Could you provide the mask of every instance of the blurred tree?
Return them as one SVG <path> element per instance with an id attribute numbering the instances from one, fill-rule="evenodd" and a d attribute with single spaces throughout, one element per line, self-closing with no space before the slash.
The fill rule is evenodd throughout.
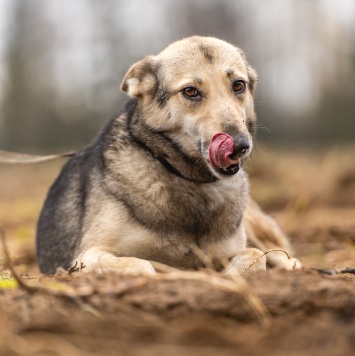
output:
<path id="1" fill-rule="evenodd" d="M 340 17 L 325 7 L 322 1 L 311 2 L 304 0 L 293 2 L 273 0 L 265 4 L 257 0 L 241 1 L 215 0 L 163 0 L 151 2 L 136 0 L 131 2 L 114 0 L 95 1 L 13 0 L 12 27 L 6 53 L 6 83 L 0 87 L 2 91 L 0 149 L 56 151 L 69 148 L 78 148 L 90 141 L 103 121 L 107 120 L 127 99 L 119 90 L 122 77 L 131 64 L 145 55 L 157 53 L 172 41 L 193 35 L 211 35 L 227 40 L 246 50 L 249 62 L 259 71 L 260 84 L 255 98 L 261 126 L 265 126 L 272 131 L 259 130 L 260 137 L 275 142 L 309 142 L 339 139 L 352 140 L 355 136 L 354 119 L 354 90 L 352 84 L 355 80 L 354 43 L 353 25 L 341 26 Z"/>
<path id="2" fill-rule="evenodd" d="M 113 114 L 115 110 L 121 106 L 126 99 L 125 95 L 120 95 L 120 84 L 123 76 L 128 68 L 121 64 L 130 63 L 135 59 L 130 54 L 128 37 L 129 39 L 128 29 L 122 26 L 122 13 L 121 11 L 122 3 L 112 0 L 108 0 L 104 2 L 88 2 L 88 9 L 91 13 L 91 23 L 93 28 L 90 54 L 92 55 L 91 68 L 93 75 L 91 102 L 90 108 L 92 112 L 99 117 L 104 116 L 104 119 Z"/>
<path id="3" fill-rule="evenodd" d="M 48 21 L 45 13 L 46 7 L 45 2 L 40 6 L 33 6 L 33 3 L 17 0 L 14 5 L 13 24 L 6 61 L 7 67 L 7 81 L 4 87 L 4 95 L 1 115 L 3 122 L 3 129 L 1 133 L 1 149 L 15 149 L 19 151 L 57 150 L 59 148 L 77 148 L 88 142 L 93 134 L 92 127 L 86 123 L 94 120 L 95 112 L 91 113 L 85 102 L 84 96 L 79 92 L 66 98 L 65 103 L 61 102 L 54 74 L 55 57 L 61 54 L 55 51 L 56 33 L 52 23 Z M 68 115 L 72 119 L 68 121 Z"/>
<path id="4" fill-rule="evenodd" d="M 243 8 L 243 3 L 227 1 L 203 0 L 192 1 L 184 0 L 180 0 L 179 2 L 173 1 L 168 2 L 167 14 L 171 28 L 171 32 L 177 34 L 181 38 L 193 35 L 208 36 L 213 36 L 235 43 L 242 47 L 245 42 L 245 33 L 242 29 L 244 22 L 242 19 L 243 10 L 238 10 Z"/>
<path id="5" fill-rule="evenodd" d="M 315 114 L 316 118 L 314 125 L 314 130 L 317 134 L 312 138 L 318 143 L 331 142 L 335 143 L 342 142 L 354 142 L 355 134 L 355 87 L 349 83 L 355 83 L 355 47 L 354 45 L 350 58 L 352 58 L 352 72 L 346 73 L 347 77 L 341 76 L 333 78 L 333 80 L 329 82 L 329 86 L 323 88 L 323 93 L 322 100 Z"/>

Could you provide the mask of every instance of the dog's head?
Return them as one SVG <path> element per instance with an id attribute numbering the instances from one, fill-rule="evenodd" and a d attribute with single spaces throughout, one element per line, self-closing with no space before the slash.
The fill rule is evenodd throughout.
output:
<path id="1" fill-rule="evenodd" d="M 146 57 L 132 66 L 124 78 L 121 86 L 129 95 L 138 99 L 138 104 L 148 125 L 156 130 L 170 135 L 188 155 L 196 159 L 203 158 L 215 175 L 232 175 L 238 171 L 240 164 L 251 152 L 256 121 L 253 98 L 257 80 L 256 72 L 247 62 L 244 54 L 239 48 L 216 38 L 195 36 L 173 43 L 158 55 Z"/>

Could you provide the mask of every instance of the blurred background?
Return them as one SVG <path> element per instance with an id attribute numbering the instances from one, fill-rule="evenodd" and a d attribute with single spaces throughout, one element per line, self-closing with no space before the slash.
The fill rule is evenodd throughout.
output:
<path id="1" fill-rule="evenodd" d="M 117 113 L 128 98 L 120 89 L 121 80 L 132 63 L 149 54 L 156 54 L 173 41 L 192 35 L 209 35 L 225 39 L 245 50 L 249 61 L 259 72 L 259 86 L 255 97 L 259 123 L 257 148 L 245 165 L 250 177 L 251 194 L 261 207 L 275 218 L 290 239 L 296 256 L 305 267 L 330 268 L 338 269 L 354 266 L 355 256 L 355 13 L 355 0 L 140 0 L 0 0 L 0 150 L 45 154 L 76 150 L 89 143 L 103 124 Z M 64 159 L 37 165 L 0 165 L 0 228 L 4 225 L 8 246 L 17 271 L 34 278 L 40 274 L 36 263 L 35 240 L 36 222 L 49 187 L 53 182 L 65 161 Z M 0 243 L 0 282 L 9 280 L 6 260 Z M 17 299 L 9 295 L 9 301 L 27 318 L 28 313 L 17 305 Z M 53 323 L 48 327 L 55 340 L 60 340 L 54 330 L 62 330 Z M 74 354 L 68 351 L 59 341 L 59 354 Z M 1 338 L 8 329 L 0 326 L 0 355 L 1 351 Z M 44 345 L 42 336 L 37 336 L 39 344 Z M 49 353 L 48 348 L 36 355 Z M 142 325 L 139 316 L 135 325 Z M 25 327 L 16 327 L 22 334 Z M 0 305 L 0 325 L 3 320 Z M 107 345 L 110 336 L 102 341 Z M 67 331 L 59 335 L 73 335 Z M 10 343 L 18 345 L 18 338 Z M 31 354 L 26 348 L 23 354 Z"/>
<path id="2" fill-rule="evenodd" d="M 78 149 L 91 140 L 101 125 L 115 114 L 128 98 L 120 90 L 121 79 L 131 64 L 146 55 L 158 53 L 171 42 L 192 35 L 211 35 L 232 42 L 245 50 L 249 61 L 258 71 L 260 80 L 256 100 L 260 128 L 258 132 L 259 140 L 277 145 L 325 145 L 351 142 L 355 137 L 355 2 L 351 0 L 289 0 L 236 0 L 157 0 L 153 1 L 135 0 L 128 1 L 110 0 L 100 1 L 72 0 L 0 0 L 0 149 L 42 153 L 56 152 L 66 149 Z"/>

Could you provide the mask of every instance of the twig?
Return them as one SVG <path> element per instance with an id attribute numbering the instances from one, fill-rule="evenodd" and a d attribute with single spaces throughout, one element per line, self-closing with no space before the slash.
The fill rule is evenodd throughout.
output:
<path id="1" fill-rule="evenodd" d="M 59 297 L 64 298 L 71 301 L 81 309 L 89 312 L 98 317 L 101 317 L 101 315 L 93 306 L 83 302 L 78 295 L 75 289 L 70 286 L 63 284 L 59 285 L 65 289 L 59 289 L 47 288 L 43 286 L 35 285 L 31 286 L 26 283 L 20 278 L 15 270 L 14 266 L 7 247 L 5 235 L 5 231 L 4 227 L 2 223 L 0 223 L 0 237 L 7 264 L 10 270 L 13 277 L 17 282 L 20 288 L 30 294 L 39 293 L 49 296 Z"/>
<path id="2" fill-rule="evenodd" d="M 15 269 L 7 247 L 5 235 L 5 230 L 2 224 L 0 222 L 0 237 L 7 264 L 13 277 L 18 283 L 18 286 L 30 294 L 41 293 L 49 296 L 60 297 L 68 299 L 78 306 L 81 310 L 85 310 L 91 313 L 96 316 L 101 317 L 101 314 L 93 306 L 89 304 L 84 302 L 76 289 L 66 284 L 58 282 L 54 282 L 56 285 L 56 289 L 39 285 L 29 285 L 22 280 L 18 275 Z M 129 290 L 143 286 L 147 282 L 141 278 L 137 280 L 132 283 L 126 283 L 116 290 L 117 295 L 121 294 Z M 84 268 L 83 264 L 81 264 L 80 268 L 75 264 L 71 273 L 75 272 L 81 268 Z"/>
<path id="3" fill-rule="evenodd" d="M 77 265 L 78 265 L 78 261 L 76 261 L 74 265 L 75 266 L 70 267 L 67 271 L 69 275 L 70 275 L 76 272 L 79 272 L 86 267 L 82 261 L 79 268 Z"/>
<path id="4" fill-rule="evenodd" d="M 286 254 L 288 258 L 289 259 L 293 258 L 288 254 L 288 252 L 283 249 L 271 249 L 265 252 L 260 256 L 256 259 L 248 266 L 241 272 L 241 276 L 242 275 L 248 270 L 262 258 L 268 254 L 272 252 L 282 252 Z"/>
<path id="5" fill-rule="evenodd" d="M 179 280 L 191 280 L 205 282 L 221 290 L 240 294 L 247 302 L 262 323 L 268 323 L 270 315 L 267 309 L 263 303 L 246 282 L 241 275 L 231 276 L 232 280 L 227 279 L 214 274 L 207 274 L 202 272 L 188 271 L 182 271 L 166 265 L 152 261 L 153 266 L 162 271 L 168 273 L 162 273 L 146 277 L 149 279 L 174 281 Z M 76 303 L 83 309 L 87 309 L 87 306 L 82 301 L 74 288 L 63 284 L 64 290 L 52 289 L 37 285 L 32 287 L 26 283 L 19 277 L 14 268 L 6 243 L 4 226 L 0 225 L 0 234 L 6 261 L 14 278 L 18 283 L 20 287 L 29 293 L 42 293 L 51 296 L 68 298 Z M 243 271 L 243 273 L 265 255 L 270 252 L 277 251 L 282 251 L 290 258 L 286 251 L 278 249 L 274 249 L 266 252 Z M 73 271 L 77 269 L 77 265 L 74 265 L 72 269 Z M 91 312 L 98 314 L 92 310 L 90 305 Z M 211 269 L 210 273 L 215 273 Z M 142 285 L 139 282 L 138 286 Z"/>
<path id="6" fill-rule="evenodd" d="M 0 150 L 0 164 L 21 165 L 25 165 L 41 163 L 58 159 L 64 158 L 68 158 L 74 156 L 76 152 L 73 151 L 61 154 L 47 155 L 34 155 L 17 153 L 13 152 L 3 151 Z"/>
<path id="7" fill-rule="evenodd" d="M 331 275 L 344 274 L 348 273 L 353 274 L 355 274 L 355 267 L 347 267 L 340 270 L 330 269 L 326 269 L 312 268 L 312 270 L 316 271 L 321 274 Z"/>
<path id="8" fill-rule="evenodd" d="M 336 275 L 338 272 L 334 269 L 326 269 L 310 268 L 313 270 L 319 273 L 320 274 L 332 275 Z"/>
<path id="9" fill-rule="evenodd" d="M 52 296 L 62 297 L 69 298 L 77 304 L 81 303 L 73 288 L 67 285 L 62 284 L 64 289 L 59 289 L 61 290 L 48 288 L 39 285 L 33 286 L 26 283 L 19 277 L 15 269 L 7 247 L 5 235 L 5 231 L 4 227 L 2 223 L 0 223 L 0 235 L 2 246 L 5 256 L 6 262 L 10 270 L 13 277 L 17 282 L 20 288 L 31 294 L 36 293 L 41 293 Z"/>
<path id="10" fill-rule="evenodd" d="M 6 242 L 5 235 L 5 231 L 4 227 L 2 223 L 0 223 L 0 236 L 3 250 L 5 257 L 6 264 L 7 264 L 10 270 L 13 277 L 17 282 L 21 288 L 30 293 L 33 293 L 34 291 L 33 287 L 28 285 L 22 281 L 15 270 L 12 260 L 10 256 Z"/>
<path id="11" fill-rule="evenodd" d="M 340 270 L 340 273 L 348 273 L 355 274 L 355 267 L 347 267 L 345 268 Z"/>

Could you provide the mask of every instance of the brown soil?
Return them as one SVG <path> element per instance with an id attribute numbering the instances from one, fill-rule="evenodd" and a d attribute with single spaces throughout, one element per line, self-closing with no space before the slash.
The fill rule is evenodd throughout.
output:
<path id="1" fill-rule="evenodd" d="M 77 273 L 45 277 L 40 275 L 35 263 L 34 242 L 35 223 L 45 193 L 60 167 L 59 162 L 33 167 L 0 167 L 0 219 L 5 225 L 7 241 L 16 270 L 29 288 L 19 287 L 9 273 L 3 252 L 0 252 L 0 355 L 233 355 L 240 354 L 257 355 L 262 354 L 285 355 L 351 355 L 355 347 L 355 273 L 338 273 L 342 268 L 355 266 L 355 174 L 353 166 L 354 148 L 344 147 L 315 153 L 263 151 L 255 158 L 249 168 L 252 179 L 252 191 L 262 206 L 273 215 L 288 234 L 294 247 L 294 253 L 306 267 L 302 270 L 288 272 L 275 269 L 250 275 L 243 281 L 225 279 L 213 272 L 206 271 L 160 274 L 157 278 L 135 277 L 121 277 L 114 275 L 88 275 Z"/>

